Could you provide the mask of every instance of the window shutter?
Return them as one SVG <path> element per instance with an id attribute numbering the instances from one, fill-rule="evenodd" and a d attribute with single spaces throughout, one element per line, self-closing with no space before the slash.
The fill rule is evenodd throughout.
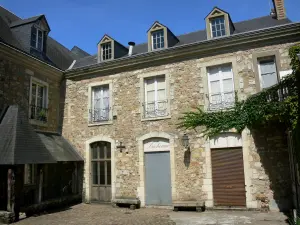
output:
<path id="1" fill-rule="evenodd" d="M 31 47 L 37 48 L 36 47 L 36 42 L 37 34 L 37 30 L 33 25 L 31 28 Z"/>
<path id="2" fill-rule="evenodd" d="M 47 51 L 47 33 L 45 30 L 43 33 L 43 51 L 46 55 Z"/>

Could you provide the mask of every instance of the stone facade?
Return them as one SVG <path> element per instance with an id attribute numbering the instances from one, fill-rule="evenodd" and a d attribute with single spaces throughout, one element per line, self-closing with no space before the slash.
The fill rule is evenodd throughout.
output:
<path id="1" fill-rule="evenodd" d="M 134 69 L 130 71 L 102 76 L 96 74 L 87 78 L 67 80 L 64 114 L 63 133 L 80 152 L 85 159 L 85 181 L 84 188 L 85 192 L 89 192 L 90 183 L 90 160 L 86 157 L 89 152 L 89 141 L 97 136 L 99 140 L 111 140 L 116 145 L 121 141 L 126 149 L 122 151 L 113 147 L 114 161 L 112 163 L 115 175 L 112 185 L 114 190 L 112 198 L 119 196 L 144 198 L 144 194 L 141 190 L 144 176 L 139 168 L 142 159 L 140 155 L 143 151 L 139 141 L 142 136 L 154 133 L 168 135 L 173 141 L 173 150 L 174 157 L 171 156 L 171 169 L 173 162 L 172 196 L 173 201 L 190 201 L 205 200 L 208 207 L 213 207 L 213 200 L 209 141 L 203 138 L 200 129 L 196 131 L 187 131 L 190 141 L 191 154 L 187 154 L 181 143 L 182 136 L 186 131 L 177 127 L 179 120 L 183 113 L 199 106 L 206 108 L 208 103 L 207 67 L 230 63 L 233 69 L 235 90 L 239 92 L 239 98 L 243 99 L 257 92 L 256 77 L 253 62 L 253 54 L 259 52 L 278 51 L 280 58 L 280 71 L 290 70 L 288 52 L 289 47 L 296 43 L 287 43 L 221 54 L 200 58 L 189 59 L 157 66 L 146 67 L 142 69 Z M 261 195 L 266 196 L 268 202 L 276 208 L 274 191 L 279 190 L 273 188 L 273 182 L 266 168 L 270 165 L 274 169 L 280 168 L 282 174 L 289 174 L 286 160 L 277 163 L 263 164 L 268 161 L 262 158 L 270 155 L 261 153 L 268 150 L 270 145 L 268 141 L 274 142 L 275 152 L 273 150 L 274 160 L 288 157 L 286 148 L 276 142 L 278 136 L 268 139 L 266 143 L 256 144 L 249 130 L 242 133 L 247 204 L 247 208 L 262 208 L 264 200 Z M 141 114 L 143 113 L 141 96 L 144 90 L 139 79 L 146 74 L 166 74 L 169 80 L 167 84 L 169 89 L 170 117 L 159 120 L 143 120 Z M 112 109 L 114 118 L 111 124 L 95 125 L 88 124 L 89 86 L 94 83 L 108 82 L 112 82 Z M 281 184 L 290 178 L 276 176 L 276 182 Z M 283 191 L 278 198 L 289 198 L 288 191 Z M 90 195 L 85 194 L 87 203 Z M 287 190 L 287 185 L 283 189 Z"/>
<path id="2" fill-rule="evenodd" d="M 59 115 L 60 93 L 60 85 L 62 77 L 62 72 L 57 71 L 57 75 L 50 74 L 44 70 L 31 67 L 30 64 L 25 65 L 11 58 L 5 57 L 5 55 L 0 55 L 0 108 L 5 105 L 17 104 L 21 106 L 27 113 L 30 107 L 29 104 L 30 89 L 31 79 L 34 78 L 47 83 L 48 85 L 48 104 L 47 123 L 35 123 L 35 121 L 31 121 L 33 126 L 38 130 L 48 131 L 53 132 L 57 132 L 59 125 Z"/>

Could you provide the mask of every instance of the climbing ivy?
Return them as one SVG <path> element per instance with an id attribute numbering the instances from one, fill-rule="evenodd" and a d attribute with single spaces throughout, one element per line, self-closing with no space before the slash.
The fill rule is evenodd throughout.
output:
<path id="1" fill-rule="evenodd" d="M 278 84 L 249 97 L 245 100 L 238 100 L 237 94 L 236 94 L 234 107 L 226 110 L 215 111 L 213 112 L 204 110 L 200 107 L 185 113 L 180 119 L 179 127 L 182 127 L 188 129 L 194 129 L 198 127 L 203 127 L 204 131 L 203 132 L 204 136 L 215 136 L 222 132 L 234 129 L 239 132 L 246 128 L 256 128 L 274 122 L 282 123 L 291 129 L 295 129 L 299 113 L 298 109 L 300 72 L 300 64 L 297 56 L 300 52 L 300 46 L 294 46 L 289 49 L 289 55 L 291 59 L 292 74 L 289 75 Z"/>

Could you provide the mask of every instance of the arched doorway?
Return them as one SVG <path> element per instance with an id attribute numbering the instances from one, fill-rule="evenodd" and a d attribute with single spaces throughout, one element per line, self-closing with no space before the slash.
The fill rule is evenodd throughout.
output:
<path id="1" fill-rule="evenodd" d="M 90 145 L 91 153 L 90 151 L 91 167 L 91 200 L 94 201 L 106 202 L 110 202 L 112 197 L 111 180 L 111 143 L 103 141 L 98 141 L 100 142 L 95 142 Z"/>

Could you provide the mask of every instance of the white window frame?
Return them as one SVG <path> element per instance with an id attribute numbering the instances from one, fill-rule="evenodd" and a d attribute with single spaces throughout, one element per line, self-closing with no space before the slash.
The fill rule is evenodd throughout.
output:
<path id="1" fill-rule="evenodd" d="M 36 37 L 36 46 L 31 46 L 40 51 L 43 51 L 44 47 L 43 45 L 44 39 L 44 32 L 39 28 L 35 26 L 33 27 L 37 30 Z M 41 32 L 42 34 L 41 49 L 38 49 L 38 33 Z"/>
<path id="2" fill-rule="evenodd" d="M 100 49 L 101 53 L 101 60 L 103 61 L 107 61 L 112 59 L 113 58 L 113 54 L 112 50 L 113 52 L 112 42 L 110 41 L 111 42 L 106 42 L 101 44 L 101 51 Z M 110 45 L 111 54 L 110 55 L 112 57 L 104 59 L 105 54 L 106 56 L 105 52 L 107 51 L 109 52 L 109 47 L 108 50 L 104 51 L 103 47 L 107 45 Z M 107 54 L 109 55 L 109 53 Z"/>
<path id="3" fill-rule="evenodd" d="M 40 80 L 32 76 L 31 75 L 30 84 L 29 101 L 29 116 L 31 115 L 32 97 L 32 84 L 36 84 L 37 85 L 42 86 L 44 87 L 44 91 L 43 108 L 44 108 L 48 110 L 48 98 L 49 86 L 47 82 Z M 30 120 L 32 121 L 36 121 L 40 123 L 39 125 L 43 124 L 44 123 L 33 119 Z M 35 101 L 35 105 L 36 107 L 36 103 Z M 37 92 L 37 87 L 36 90 Z M 37 97 L 36 100 L 37 102 Z"/>
<path id="4" fill-rule="evenodd" d="M 231 76 L 233 88 L 233 94 L 235 94 L 235 84 L 234 80 L 233 65 L 231 64 L 223 64 L 221 65 L 211 66 L 207 68 L 207 73 L 208 87 L 209 103 L 212 102 L 211 95 L 212 93 L 213 95 L 211 88 L 210 69 L 213 68 L 217 68 L 218 70 L 219 76 L 220 88 L 220 92 L 222 100 L 221 100 L 223 103 L 223 98 L 222 94 L 224 94 L 224 90 L 223 79 L 222 67 L 229 66 L 230 66 L 231 70 Z"/>
<path id="5" fill-rule="evenodd" d="M 158 120 L 167 119 L 171 118 L 170 102 L 171 100 L 169 88 L 170 88 L 170 75 L 168 70 L 164 70 L 160 71 L 156 71 L 147 73 L 145 73 L 138 75 L 138 77 L 140 80 L 140 109 L 141 121 Z M 165 83 L 166 101 L 166 116 L 152 117 L 144 117 L 145 113 L 144 109 L 145 111 L 144 105 L 146 101 L 146 96 L 145 79 L 150 79 L 153 77 L 160 76 L 164 75 L 165 79 Z"/>
<path id="6" fill-rule="evenodd" d="M 25 164 L 24 167 L 24 185 L 34 185 L 36 182 L 36 165 L 34 164 Z M 32 179 L 31 182 L 27 182 L 27 171 L 26 166 L 29 166 L 30 167 L 30 171 Z"/>
<path id="7" fill-rule="evenodd" d="M 277 81 L 278 84 L 279 82 L 277 67 L 276 60 L 276 56 L 268 56 L 266 57 L 262 57 L 257 59 L 258 70 L 260 87 L 261 91 L 262 90 L 267 88 L 264 88 L 262 86 L 262 81 L 261 66 L 261 61 L 268 60 L 273 60 L 273 61 L 275 65 L 275 69 Z M 268 88 L 270 87 L 266 87 Z"/>
<path id="8" fill-rule="evenodd" d="M 113 92 L 112 94 L 113 87 L 112 80 L 108 80 L 106 81 L 90 83 L 88 89 L 88 102 L 87 107 L 88 105 L 87 112 L 87 120 L 88 126 L 95 126 L 104 125 L 113 124 Z M 109 105 L 110 109 L 109 112 L 109 116 L 108 120 L 106 120 L 98 122 L 91 122 L 90 117 L 90 108 L 91 110 L 93 106 L 92 101 L 93 103 L 93 88 L 95 88 L 101 86 L 105 86 L 108 85 L 109 91 Z"/>
<path id="9" fill-rule="evenodd" d="M 218 38 L 226 36 L 226 23 L 225 16 L 221 16 L 219 17 L 211 18 L 209 22 L 210 26 L 211 36 L 211 38 Z M 213 27 L 212 21 L 218 18 L 222 18 L 224 21 L 224 28 L 225 34 L 223 35 L 214 37 L 213 34 L 212 25 Z M 216 29 L 216 33 L 217 35 L 217 31 Z"/>
<path id="10" fill-rule="evenodd" d="M 152 31 L 151 34 L 151 38 L 152 50 L 157 50 L 164 49 L 166 44 L 165 41 L 165 34 L 164 29 L 160 29 L 158 30 Z M 162 38 L 164 41 L 164 47 L 160 48 L 154 48 L 154 39 L 153 34 L 156 33 L 157 33 L 160 32 L 162 33 L 162 37 L 160 37 L 160 41 Z"/>

